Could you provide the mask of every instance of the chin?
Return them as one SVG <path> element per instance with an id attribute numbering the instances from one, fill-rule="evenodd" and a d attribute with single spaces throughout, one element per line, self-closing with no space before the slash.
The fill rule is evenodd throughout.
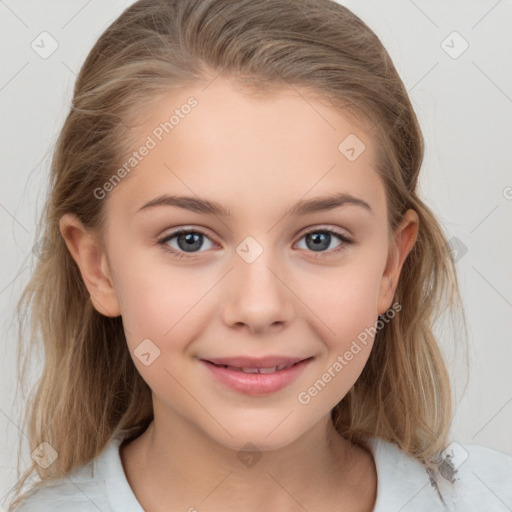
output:
<path id="1" fill-rule="evenodd" d="M 273 421 L 264 422 L 260 419 L 257 425 L 247 420 L 241 424 L 237 424 L 225 422 L 224 426 L 229 433 L 222 429 L 222 431 L 210 436 L 214 441 L 223 446 L 234 451 L 238 452 L 242 450 L 269 451 L 281 449 L 286 447 L 300 437 L 303 432 L 299 431 L 296 427 L 291 429 L 289 424 L 285 426 L 282 416 L 278 421 L 272 420 Z M 252 444 L 255 448 L 248 446 Z"/>

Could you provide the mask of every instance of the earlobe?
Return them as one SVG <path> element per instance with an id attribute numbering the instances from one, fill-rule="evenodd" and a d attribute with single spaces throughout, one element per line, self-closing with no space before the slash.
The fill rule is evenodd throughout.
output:
<path id="1" fill-rule="evenodd" d="M 396 288 L 398 284 L 401 270 L 406 259 L 413 247 L 417 238 L 419 226 L 419 219 L 417 214 L 414 210 L 409 209 L 404 216 L 402 221 L 395 234 L 394 241 L 394 245 L 390 250 L 384 273 L 382 277 L 378 301 L 378 314 L 381 315 L 390 308 Z"/>
<path id="2" fill-rule="evenodd" d="M 59 228 L 62 236 L 72 257 L 78 266 L 85 285 L 91 297 L 91 301 L 95 309 L 104 316 L 115 317 L 121 314 L 118 300 L 110 272 L 106 253 L 98 237 L 87 228 L 83 224 L 74 214 L 64 214 L 59 221 Z"/>

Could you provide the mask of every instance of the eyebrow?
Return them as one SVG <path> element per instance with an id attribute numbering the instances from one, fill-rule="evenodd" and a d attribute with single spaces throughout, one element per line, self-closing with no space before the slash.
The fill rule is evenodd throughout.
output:
<path id="1" fill-rule="evenodd" d="M 214 201 L 196 197 L 171 195 L 161 195 L 146 203 L 137 210 L 137 212 L 162 206 L 182 208 L 196 213 L 213 215 L 221 217 L 231 217 L 231 212 L 220 204 Z M 331 210 L 346 205 L 353 205 L 361 207 L 373 215 L 374 212 L 368 203 L 361 199 L 346 193 L 339 193 L 332 195 L 319 197 L 307 200 L 300 200 L 287 211 L 285 216 L 298 216 L 323 211 Z"/>

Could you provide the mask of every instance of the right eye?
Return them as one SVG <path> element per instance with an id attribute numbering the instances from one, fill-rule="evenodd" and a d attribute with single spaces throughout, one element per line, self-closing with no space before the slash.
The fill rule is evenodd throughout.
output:
<path id="1" fill-rule="evenodd" d="M 173 232 L 158 240 L 157 242 L 163 249 L 174 257 L 178 258 L 189 257 L 193 258 L 196 253 L 201 251 L 197 251 L 194 249 L 198 249 L 202 246 L 205 236 L 209 241 L 209 237 L 201 231 L 194 229 L 183 229 L 183 228 Z M 168 244 L 176 238 L 174 247 Z M 187 255 L 190 252 L 191 256 Z"/>

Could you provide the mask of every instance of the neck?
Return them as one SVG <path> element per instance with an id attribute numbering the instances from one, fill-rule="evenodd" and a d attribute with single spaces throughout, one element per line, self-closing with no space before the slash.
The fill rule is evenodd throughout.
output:
<path id="1" fill-rule="evenodd" d="M 362 453 L 362 449 L 354 446 L 340 436 L 329 416 L 288 445 L 278 449 L 261 452 L 257 450 L 240 452 L 220 445 L 181 417 L 173 417 L 169 423 L 155 414 L 155 419 L 141 436 L 124 447 L 124 464 L 128 479 L 137 497 L 146 510 L 157 511 L 160 503 L 171 504 L 177 509 L 188 510 L 243 510 L 248 512 L 266 510 L 292 511 L 317 509 L 319 504 L 334 504 L 340 509 L 340 501 L 373 504 L 375 497 L 372 493 L 367 500 L 361 499 L 361 481 L 368 480 L 368 465 L 361 462 L 372 455 Z M 372 510 L 364 505 L 350 510 Z"/>

